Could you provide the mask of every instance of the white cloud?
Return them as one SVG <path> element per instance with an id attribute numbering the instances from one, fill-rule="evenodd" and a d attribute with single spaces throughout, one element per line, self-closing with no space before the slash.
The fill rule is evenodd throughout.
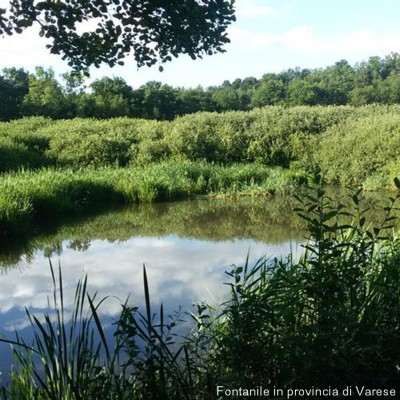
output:
<path id="1" fill-rule="evenodd" d="M 234 26 L 229 29 L 229 36 L 231 40 L 231 43 L 229 47 L 229 52 L 241 52 L 245 49 L 249 50 L 252 48 L 265 48 L 275 44 L 278 40 L 279 36 L 275 34 L 261 33 L 256 33 L 249 30 Z"/>
<path id="2" fill-rule="evenodd" d="M 326 42 L 329 49 L 336 50 L 340 49 L 345 52 L 357 52 L 355 53 L 369 52 L 372 56 L 375 53 L 386 54 L 392 51 L 400 51 L 400 31 L 391 33 L 391 34 L 382 35 L 370 29 L 364 29 L 351 32 L 336 39 L 332 38 Z"/>
<path id="3" fill-rule="evenodd" d="M 312 48 L 314 48 L 316 40 L 315 36 L 313 34 L 309 28 L 305 26 L 298 26 L 284 33 L 278 40 L 279 44 L 283 44 L 289 48 L 299 50 L 306 50 Z"/>
<path id="4" fill-rule="evenodd" d="M 92 242 L 89 250 L 83 253 L 78 253 L 65 245 L 60 260 L 63 270 L 63 286 L 65 310 L 69 312 L 72 308 L 77 279 L 82 275 L 82 265 L 88 275 L 88 289 L 91 294 L 98 292 L 98 298 L 109 295 L 116 295 L 123 301 L 130 295 L 130 303 L 140 305 L 143 301 L 142 266 L 145 262 L 152 300 L 156 305 L 162 302 L 170 309 L 176 309 L 181 303 L 186 309 L 199 300 L 220 301 L 227 289 L 221 284 L 224 279 L 224 272 L 231 263 L 242 264 L 250 245 L 253 261 L 264 253 L 275 255 L 286 254 L 291 250 L 288 243 L 267 245 L 261 242 L 242 240 L 215 242 L 196 240 L 181 240 L 171 235 L 161 238 L 135 238 L 119 243 L 112 243 L 96 240 Z M 0 325 L 11 329 L 15 324 L 20 327 L 27 325 L 24 308 L 32 309 L 35 314 L 42 314 L 47 310 L 48 298 L 52 296 L 52 286 L 48 264 L 41 251 L 29 269 L 22 272 L 18 270 L 9 270 L 0 283 Z M 102 315 L 115 315 L 121 308 L 116 300 L 103 303 L 101 309 Z"/>
<path id="5" fill-rule="evenodd" d="M 263 5 L 258 2 L 254 0 L 243 0 L 237 1 L 236 8 L 236 16 L 239 18 L 257 18 L 269 16 L 274 14 L 274 10 L 270 7 Z"/>
<path id="6" fill-rule="evenodd" d="M 376 54 L 381 55 L 394 51 L 400 51 L 400 31 L 388 34 L 384 34 L 368 29 L 352 31 L 341 35 L 332 36 L 328 35 L 318 34 L 308 27 L 301 25 L 292 28 L 279 34 L 261 33 L 242 28 L 234 27 L 230 28 L 230 36 L 232 41 L 231 50 L 236 52 L 251 51 L 255 49 L 262 50 L 268 50 L 274 47 L 280 47 L 281 51 L 290 50 L 300 50 L 308 53 L 319 54 L 334 52 L 341 53 L 343 58 L 353 54 L 360 54 L 369 53 L 371 56 Z"/>

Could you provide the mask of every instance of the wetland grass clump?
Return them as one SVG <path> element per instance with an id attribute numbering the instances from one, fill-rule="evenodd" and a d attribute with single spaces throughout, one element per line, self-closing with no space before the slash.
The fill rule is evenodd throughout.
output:
<path id="1" fill-rule="evenodd" d="M 18 400 L 38 399 L 55 400 L 115 398 L 122 399 L 127 399 L 128 392 L 127 381 L 121 379 L 118 363 L 118 341 L 115 345 L 115 349 L 111 350 L 99 320 L 98 307 L 105 299 L 94 305 L 95 294 L 92 298 L 87 292 L 87 278 L 80 280 L 76 287 L 73 310 L 69 315 L 64 306 L 64 295 L 61 268 L 57 269 L 59 273 L 58 278 L 50 261 L 50 269 L 54 287 L 52 303 L 52 308 L 41 318 L 34 315 L 26 310 L 34 334 L 33 343 L 27 343 L 17 333 L 15 339 L 5 339 L 0 337 L 0 341 L 8 343 L 12 346 L 15 363 L 10 374 L 10 383 L 9 388 L 0 388 L 0 398 Z M 113 392 L 113 397 L 108 396 Z"/>
<path id="2" fill-rule="evenodd" d="M 63 311 L 62 277 L 53 280 L 55 287 L 55 320 L 46 315 L 44 323 L 30 314 L 35 334 L 34 346 L 30 346 L 18 337 L 12 343 L 17 362 L 10 385 L 1 389 L 0 399 L 98 399 L 218 399 L 217 386 L 231 389 L 256 387 L 289 389 L 334 388 L 340 390 L 350 386 L 400 390 L 400 239 L 393 234 L 393 211 L 400 198 L 400 194 L 390 198 L 382 221 L 377 225 L 370 225 L 366 220 L 361 189 L 351 196 L 352 207 L 335 203 L 320 186 L 315 191 L 303 193 L 297 213 L 305 220 L 309 239 L 300 258 L 270 259 L 263 257 L 253 265 L 235 266 L 227 273 L 230 293 L 226 301 L 215 308 L 198 303 L 196 312 L 179 313 L 173 318 L 165 318 L 162 305 L 157 315 L 152 309 L 146 274 L 144 270 L 145 312 L 126 303 L 121 304 L 121 313 L 115 324 L 116 345 L 111 348 L 106 339 L 99 318 L 99 305 L 86 292 L 86 279 L 77 285 L 72 329 L 66 326 Z M 184 335 L 179 325 L 187 326 L 188 321 L 192 322 L 192 330 Z M 40 356 L 39 364 L 32 364 L 32 353 Z M 87 317 L 82 314 L 84 301 L 89 311 Z M 396 187 L 400 191 L 400 182 L 395 180 Z"/>
<path id="3" fill-rule="evenodd" d="M 0 176 L 0 233 L 4 235 L 23 230 L 29 223 L 46 219 L 55 219 L 64 215 L 75 215 L 90 212 L 98 208 L 118 204 L 173 200 L 221 192 L 238 193 L 249 193 L 260 191 L 271 193 L 288 190 L 304 178 L 279 168 L 275 169 L 260 165 L 233 165 L 227 166 L 215 165 L 204 162 L 194 162 L 182 160 L 170 160 L 155 164 L 139 167 L 115 168 L 111 167 L 76 169 L 69 168 L 59 169 L 50 168 L 33 171 L 12 172 Z"/>

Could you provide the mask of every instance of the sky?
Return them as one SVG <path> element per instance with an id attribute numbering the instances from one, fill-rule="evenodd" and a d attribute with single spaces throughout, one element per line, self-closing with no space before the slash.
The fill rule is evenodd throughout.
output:
<path id="1" fill-rule="evenodd" d="M 124 78 L 132 87 L 136 88 L 149 81 L 158 81 L 177 87 L 190 87 L 219 85 L 225 80 L 243 79 L 250 76 L 261 78 L 264 73 L 279 72 L 293 67 L 308 68 L 323 68 L 345 58 L 353 65 L 372 56 L 383 57 L 392 52 L 400 52 L 400 0 L 236 0 L 236 11 L 237 21 L 230 26 L 228 33 L 231 43 L 226 46 L 226 52 L 194 61 L 183 55 L 164 65 L 164 71 L 159 73 L 157 65 L 151 68 L 145 67 L 138 70 L 132 58 L 126 58 L 124 67 L 110 67 L 90 68 L 91 78 L 96 79 L 104 76 Z M 58 55 L 51 55 L 45 47 L 46 41 L 38 36 L 36 28 L 32 28 L 20 35 L 0 37 L 0 69 L 7 67 L 22 67 L 29 71 L 34 71 L 34 66 L 53 67 L 57 76 L 69 70 L 67 65 Z M 7 7 L 9 0 L 0 0 L 0 7 Z"/>

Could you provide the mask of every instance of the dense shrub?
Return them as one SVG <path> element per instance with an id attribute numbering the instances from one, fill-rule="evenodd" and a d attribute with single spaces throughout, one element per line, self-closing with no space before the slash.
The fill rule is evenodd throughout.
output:
<path id="1" fill-rule="evenodd" d="M 218 123 L 219 115 L 215 113 L 199 113 L 177 119 L 172 125 L 171 132 L 168 133 L 169 144 L 174 155 L 181 155 L 191 160 L 203 160 L 220 162 L 223 160 L 222 147 L 215 129 Z"/>
<path id="2" fill-rule="evenodd" d="M 399 146 L 400 107 L 371 105 L 358 108 L 348 106 L 308 107 L 304 106 L 288 108 L 271 106 L 246 112 L 202 113 L 187 115 L 170 122 L 163 122 L 138 119 L 118 118 L 107 120 L 80 119 L 51 122 L 42 118 L 25 119 L 8 123 L 0 123 L 0 172 L 25 168 L 38 168 L 51 165 L 67 167 L 140 166 L 158 162 L 171 158 L 176 158 L 220 164 L 248 163 L 255 162 L 259 164 L 289 168 L 295 171 L 322 169 L 330 183 L 362 183 L 370 187 L 384 186 L 398 173 L 394 170 L 397 158 L 396 150 Z"/>
<path id="3" fill-rule="evenodd" d="M 130 154 L 130 163 L 134 165 L 143 165 L 162 160 L 168 158 L 171 154 L 171 149 L 167 139 L 166 135 L 170 128 L 170 124 L 167 122 L 162 122 L 151 120 L 136 120 L 138 121 L 136 125 L 137 141 L 131 145 Z"/>
<path id="4" fill-rule="evenodd" d="M 205 113 L 184 116 L 175 120 L 169 133 L 169 141 L 173 154 L 183 155 L 190 159 L 203 159 L 209 161 L 229 163 L 236 162 L 249 162 L 256 161 L 268 165 L 288 166 L 291 161 L 297 158 L 291 144 L 293 137 L 297 135 L 316 135 L 321 134 L 329 127 L 339 123 L 347 118 L 358 114 L 358 110 L 351 107 L 295 107 L 291 108 L 277 107 L 266 107 L 247 112 Z"/>
<path id="5" fill-rule="evenodd" d="M 38 130 L 50 125 L 51 121 L 42 117 L 35 117 L 31 118 L 25 118 L 15 121 L 4 123 L 0 123 L 0 172 L 4 172 L 24 168 L 37 168 L 51 164 L 52 161 L 44 154 L 49 145 L 49 137 L 44 134 L 38 133 Z"/>
<path id="6" fill-rule="evenodd" d="M 363 182 L 370 177 L 395 172 L 395 177 L 400 171 L 390 171 L 389 164 L 393 165 L 394 161 L 398 160 L 400 144 L 400 114 L 391 114 L 366 116 L 358 120 L 350 119 L 327 130 L 314 145 L 314 163 L 323 170 L 329 182 L 344 184 Z"/>
<path id="7" fill-rule="evenodd" d="M 46 133 L 52 135 L 49 150 L 47 154 L 55 159 L 57 164 L 78 167 L 92 165 L 92 166 L 113 165 L 126 165 L 129 160 L 130 148 L 132 144 L 136 141 L 136 127 L 137 121 L 133 120 L 129 124 L 127 119 L 102 121 L 89 119 L 77 119 L 68 121 L 60 121 L 53 126 L 46 128 Z"/>
<path id="8" fill-rule="evenodd" d="M 27 118 L 24 118 L 8 122 L 0 122 L 0 136 L 5 135 L 15 135 L 22 134 L 31 133 L 35 132 L 44 127 L 52 125 L 55 122 L 47 118 L 41 117 L 31 117 Z"/>
<path id="9" fill-rule="evenodd" d="M 25 144 L 12 139 L 12 138 L 6 136 L 0 137 L 0 172 L 14 171 L 23 168 L 39 168 L 50 164 L 51 162 L 44 152 L 37 149 L 36 147 L 30 148 Z"/>

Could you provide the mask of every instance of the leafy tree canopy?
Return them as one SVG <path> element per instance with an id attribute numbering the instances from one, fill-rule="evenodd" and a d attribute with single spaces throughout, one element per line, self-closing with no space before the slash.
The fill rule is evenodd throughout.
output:
<path id="1" fill-rule="evenodd" d="M 97 67 L 103 62 L 111 66 L 122 64 L 125 57 L 132 54 L 138 66 L 150 66 L 158 62 L 164 63 L 181 54 L 187 54 L 193 59 L 200 58 L 205 54 L 212 54 L 223 51 L 223 45 L 229 42 L 226 31 L 229 24 L 235 20 L 234 11 L 234 0 L 41 0 L 10 0 L 8 9 L 0 8 L 0 34 L 20 33 L 37 22 L 40 27 L 40 35 L 53 40 L 47 46 L 53 54 L 61 54 L 73 68 L 80 70 L 93 65 Z"/>

